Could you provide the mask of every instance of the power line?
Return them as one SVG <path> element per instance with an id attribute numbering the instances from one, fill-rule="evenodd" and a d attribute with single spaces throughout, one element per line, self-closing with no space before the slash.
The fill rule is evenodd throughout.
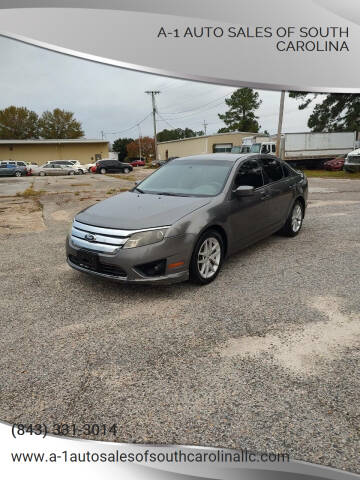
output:
<path id="1" fill-rule="evenodd" d="M 186 110 L 178 112 L 161 112 L 165 115 L 176 115 L 184 113 L 193 112 L 201 109 L 213 103 L 230 95 L 232 95 L 233 92 L 231 92 L 216 98 L 198 107 L 193 108 L 189 110 Z"/>
<path id="2" fill-rule="evenodd" d="M 111 135 L 120 134 L 138 127 L 139 123 L 140 124 L 148 118 L 152 113 L 153 112 L 150 112 L 141 120 L 137 122 L 132 126 L 123 130 L 119 131 L 102 131 L 102 134 L 107 134 Z"/>
<path id="3" fill-rule="evenodd" d="M 162 116 L 158 111 L 158 115 L 162 120 L 164 122 L 172 128 L 172 129 L 176 129 L 177 127 L 174 126 L 163 117 Z"/>

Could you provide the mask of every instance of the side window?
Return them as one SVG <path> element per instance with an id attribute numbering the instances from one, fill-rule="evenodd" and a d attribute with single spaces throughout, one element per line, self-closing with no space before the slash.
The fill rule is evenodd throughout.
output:
<path id="1" fill-rule="evenodd" d="M 276 145 L 273 144 L 272 147 L 272 151 L 275 155 L 276 151 Z"/>
<path id="2" fill-rule="evenodd" d="M 265 157 L 261 159 L 261 160 L 263 167 L 264 175 L 265 179 L 265 183 L 270 183 L 275 182 L 282 179 L 283 177 L 283 171 L 281 163 L 280 163 L 276 158 L 272 157 L 267 158 Z"/>
<path id="3" fill-rule="evenodd" d="M 248 160 L 241 165 L 235 177 L 234 184 L 234 189 L 240 186 L 248 185 L 249 186 L 253 186 L 254 188 L 263 187 L 263 178 L 261 169 L 257 161 L 253 160 Z"/>

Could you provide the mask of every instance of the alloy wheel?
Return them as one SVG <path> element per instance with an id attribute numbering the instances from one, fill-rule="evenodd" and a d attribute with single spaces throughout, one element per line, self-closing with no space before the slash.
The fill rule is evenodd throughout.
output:
<path id="1" fill-rule="evenodd" d="M 219 268 L 221 257 L 221 247 L 219 242 L 217 238 L 213 237 L 207 237 L 203 242 L 200 247 L 198 254 L 197 260 L 197 264 L 200 276 L 205 279 L 208 279 L 215 275 Z"/>
<path id="2" fill-rule="evenodd" d="M 291 222 L 292 228 L 294 232 L 295 233 L 299 231 L 301 227 L 303 218 L 303 214 L 302 209 L 299 203 L 297 203 L 294 208 L 292 214 Z"/>

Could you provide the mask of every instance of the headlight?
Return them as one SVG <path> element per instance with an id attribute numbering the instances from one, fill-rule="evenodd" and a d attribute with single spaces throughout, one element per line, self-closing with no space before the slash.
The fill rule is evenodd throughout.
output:
<path id="1" fill-rule="evenodd" d="M 168 229 L 164 228 L 160 229 L 138 232 L 130 236 L 129 238 L 123 246 L 123 248 L 133 248 L 160 242 L 163 240 Z"/>

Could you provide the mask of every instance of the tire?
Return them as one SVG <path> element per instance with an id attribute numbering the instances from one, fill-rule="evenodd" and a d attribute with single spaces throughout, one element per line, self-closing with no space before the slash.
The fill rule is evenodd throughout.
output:
<path id="1" fill-rule="evenodd" d="M 85 172 L 81 169 L 79 169 L 78 172 L 78 174 L 83 175 L 84 173 Z"/>
<path id="2" fill-rule="evenodd" d="M 20 171 L 16 171 L 14 175 L 17 177 L 21 177 L 22 175 L 22 173 Z"/>
<path id="3" fill-rule="evenodd" d="M 47 174 L 45 172 L 41 171 L 40 173 L 39 171 L 39 176 L 44 176 Z"/>
<path id="4" fill-rule="evenodd" d="M 301 202 L 298 199 L 294 204 L 289 216 L 284 226 L 279 233 L 285 236 L 291 237 L 295 237 L 300 231 L 302 226 L 304 215 L 304 208 Z"/>
<path id="5" fill-rule="evenodd" d="M 101 168 L 100 169 L 100 173 L 102 174 L 106 174 L 107 173 L 105 168 L 103 167 Z"/>
<path id="6" fill-rule="evenodd" d="M 126 174 L 130 172 L 130 169 L 126 168 L 124 168 L 123 170 L 123 174 L 124 173 Z"/>
<path id="7" fill-rule="evenodd" d="M 70 171 L 69 171 L 68 175 L 73 175 L 76 173 L 72 170 Z"/>
<path id="8" fill-rule="evenodd" d="M 224 256 L 224 241 L 220 234 L 215 230 L 209 229 L 202 234 L 195 245 L 190 264 L 190 280 L 195 283 L 202 285 L 206 285 L 215 280 L 221 269 Z M 216 248 L 216 252 L 211 254 L 212 260 L 208 256 L 206 261 L 205 256 L 210 246 L 213 252 Z M 209 271 L 209 267 L 213 269 Z"/>

